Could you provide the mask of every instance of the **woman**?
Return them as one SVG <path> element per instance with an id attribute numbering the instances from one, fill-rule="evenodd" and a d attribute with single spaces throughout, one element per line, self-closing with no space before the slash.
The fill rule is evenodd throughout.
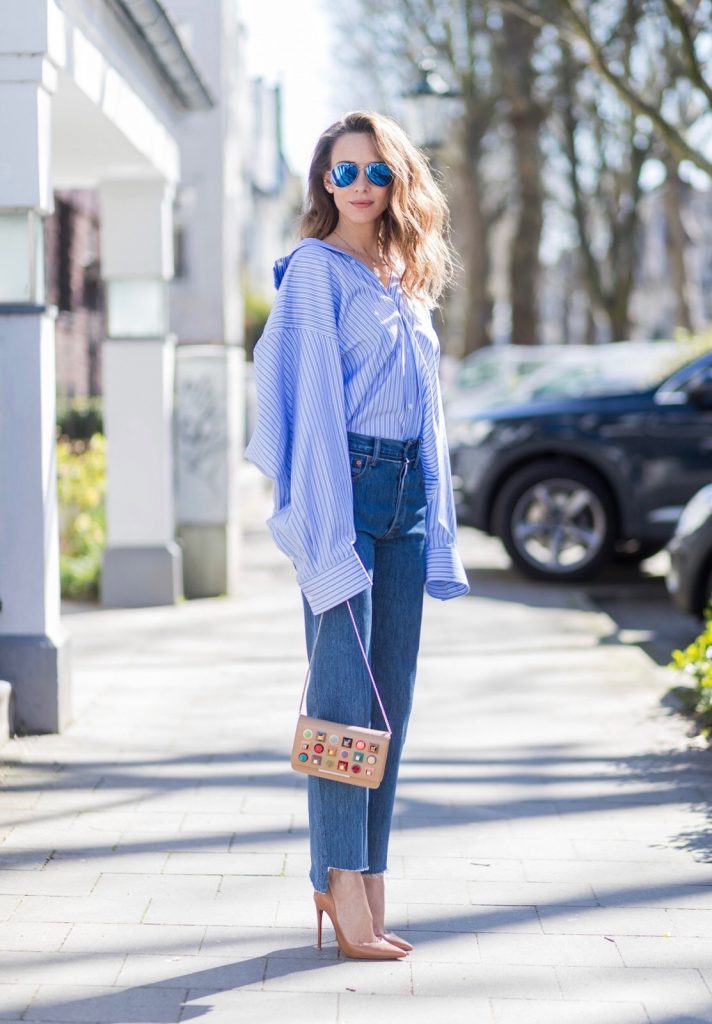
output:
<path id="1" fill-rule="evenodd" d="M 309 776 L 308 789 L 311 871 L 319 928 L 323 911 L 330 915 L 342 953 L 364 959 L 402 959 L 413 946 L 385 928 L 384 876 L 399 763 L 411 706 L 419 643 L 424 586 L 429 595 L 446 600 L 469 592 L 455 542 L 455 516 L 438 378 L 438 343 L 429 312 L 447 281 L 452 264 L 446 239 L 447 207 L 425 161 L 395 121 L 373 112 L 349 113 L 320 136 L 312 160 L 299 246 L 275 264 L 276 301 L 254 355 L 259 418 L 246 455 L 274 481 L 275 508 L 268 524 L 276 544 L 293 560 L 303 597 L 308 653 L 313 660 L 307 712 L 315 717 L 386 729 L 353 626 L 364 643 L 393 733 L 383 782 L 373 790 Z"/>

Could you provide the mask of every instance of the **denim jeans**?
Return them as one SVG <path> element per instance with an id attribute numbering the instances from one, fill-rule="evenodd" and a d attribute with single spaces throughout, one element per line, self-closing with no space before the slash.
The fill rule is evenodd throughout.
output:
<path id="1" fill-rule="evenodd" d="M 393 732 L 382 784 L 374 790 L 310 776 L 307 780 L 311 863 L 310 878 L 315 890 L 327 891 L 329 867 L 377 874 L 387 870 L 387 854 L 399 764 L 412 703 L 420 635 L 425 577 L 425 525 L 426 499 L 417 441 L 398 441 L 348 433 L 353 492 L 357 551 L 372 580 L 372 587 L 349 600 Z M 380 729 L 386 729 L 345 602 L 325 612 L 313 664 L 307 700 L 307 712 L 313 716 Z M 304 599 L 307 650 L 310 659 L 319 622 Z"/>

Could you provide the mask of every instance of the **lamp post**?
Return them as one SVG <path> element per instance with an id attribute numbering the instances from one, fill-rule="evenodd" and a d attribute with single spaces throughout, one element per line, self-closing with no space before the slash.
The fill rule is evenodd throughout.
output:
<path id="1" fill-rule="evenodd" d="M 409 135 L 416 145 L 432 152 L 441 148 L 446 141 L 450 125 L 459 113 L 461 93 L 451 89 L 436 69 L 433 58 L 426 58 L 419 63 L 419 76 L 414 86 L 401 94 L 404 105 L 404 118 Z"/>

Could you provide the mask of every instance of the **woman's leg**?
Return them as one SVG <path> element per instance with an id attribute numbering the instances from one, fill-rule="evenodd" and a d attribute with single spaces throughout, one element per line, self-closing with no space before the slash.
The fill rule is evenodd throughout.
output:
<path id="1" fill-rule="evenodd" d="M 412 705 L 421 628 L 424 580 L 424 541 L 418 530 L 412 534 L 378 542 L 376 546 L 372 595 L 371 661 L 375 678 L 392 728 L 392 736 L 383 780 L 379 788 L 370 792 L 368 810 L 368 873 L 378 875 L 387 870 L 387 855 L 399 767 Z M 372 702 L 372 723 L 374 728 L 384 728 L 382 715 L 374 694 Z"/>
<path id="2" fill-rule="evenodd" d="M 310 715 L 332 721 L 368 725 L 371 713 L 371 685 L 347 607 L 344 603 L 324 613 L 319 640 L 314 657 L 307 699 L 307 710 Z M 360 872 L 368 867 L 367 817 L 369 791 L 362 787 L 312 776 L 307 777 L 311 863 L 310 878 L 315 889 L 326 893 L 329 883 L 328 868 Z M 366 651 L 370 642 L 371 616 L 371 589 L 353 597 L 349 602 Z M 314 616 L 305 600 L 304 609 L 308 653 L 311 658 L 320 616 Z M 367 538 L 359 538 L 359 554 L 368 570 L 370 544 Z"/>

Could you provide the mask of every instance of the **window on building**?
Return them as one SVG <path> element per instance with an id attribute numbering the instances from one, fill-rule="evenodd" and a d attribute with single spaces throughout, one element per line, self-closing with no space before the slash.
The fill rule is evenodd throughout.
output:
<path id="1" fill-rule="evenodd" d="M 60 311 L 71 311 L 73 307 L 72 298 L 72 258 L 74 227 L 74 211 L 71 204 L 61 199 L 56 199 L 56 208 L 57 230 L 56 238 L 57 294 L 57 303 Z"/>

